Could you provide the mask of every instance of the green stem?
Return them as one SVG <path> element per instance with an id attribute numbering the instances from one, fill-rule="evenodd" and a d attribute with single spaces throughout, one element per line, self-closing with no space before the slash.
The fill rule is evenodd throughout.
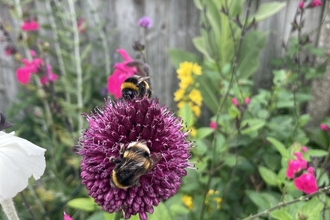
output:
<path id="1" fill-rule="evenodd" d="M 99 33 L 102 43 L 104 49 L 105 61 L 105 73 L 107 77 L 108 77 L 111 72 L 110 68 L 111 66 L 110 62 L 109 47 L 107 39 L 105 34 L 103 30 L 102 29 Z M 87 2 L 89 6 L 92 11 L 93 16 L 94 14 L 95 25 L 97 25 L 101 23 L 101 20 L 98 14 L 97 12 L 96 14 L 96 10 L 95 1 L 93 0 L 87 0 Z"/>
<path id="2" fill-rule="evenodd" d="M 19 218 L 13 202 L 12 198 L 11 198 L 3 200 L 1 203 L 0 203 L 2 207 L 3 211 L 9 220 L 19 220 Z"/>
<path id="3" fill-rule="evenodd" d="M 264 215 L 268 215 L 273 211 L 292 204 L 303 201 L 306 201 L 313 197 L 318 195 L 322 193 L 328 193 L 326 192 L 330 191 L 330 186 L 328 186 L 323 188 L 322 188 L 317 191 L 317 192 L 304 196 L 298 198 L 294 200 L 292 200 L 288 202 L 282 202 L 264 211 L 254 215 L 252 215 L 248 217 L 243 219 L 244 220 L 249 220 L 257 218 Z"/>
<path id="4" fill-rule="evenodd" d="M 80 54 L 79 37 L 79 33 L 76 18 L 77 18 L 73 0 L 69 0 L 68 2 L 69 4 L 69 8 L 71 16 L 71 21 L 73 30 L 74 40 L 74 53 L 75 59 L 74 61 L 76 65 L 77 79 L 76 86 L 78 87 L 76 88 L 77 94 L 77 107 L 79 112 L 81 112 L 83 107 L 82 84 L 82 76 L 81 59 Z M 83 119 L 80 114 L 79 116 L 78 114 L 78 126 L 77 130 L 79 133 L 82 129 L 83 125 Z"/>
<path id="5" fill-rule="evenodd" d="M 116 212 L 115 215 L 114 220 L 120 220 L 122 216 L 122 212 Z"/>
<path id="6" fill-rule="evenodd" d="M 57 57 L 61 74 L 64 77 L 66 77 L 66 71 L 64 66 L 64 62 L 60 47 L 58 34 L 57 27 L 50 2 L 50 0 L 46 0 L 45 3 L 47 12 L 49 17 L 50 23 L 52 30 L 54 41 L 55 52 Z M 66 86 L 65 89 L 65 97 L 67 102 L 69 103 L 71 102 L 70 100 L 69 91 L 68 93 Z"/>
<path id="7" fill-rule="evenodd" d="M 42 86 L 40 82 L 38 77 L 34 77 L 34 80 L 37 87 L 37 94 L 38 96 L 41 100 L 43 104 L 45 111 L 47 127 L 54 123 L 53 122 L 52 116 L 48 102 L 46 100 L 46 96 L 45 92 L 42 88 Z M 26 39 L 27 39 L 27 36 L 25 32 L 22 32 L 23 41 L 22 39 L 25 55 L 30 62 L 32 61 L 32 57 L 29 50 Z M 21 22 L 23 18 L 23 16 L 20 0 L 15 0 L 15 7 L 17 14 L 17 15 Z"/>

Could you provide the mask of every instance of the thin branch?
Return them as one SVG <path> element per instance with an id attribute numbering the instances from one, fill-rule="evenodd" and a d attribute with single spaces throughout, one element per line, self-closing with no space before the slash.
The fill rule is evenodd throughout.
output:
<path id="1" fill-rule="evenodd" d="M 254 219 L 261 216 L 266 215 L 268 215 L 273 211 L 281 208 L 298 202 L 307 201 L 311 198 L 318 195 L 322 193 L 328 193 L 326 192 L 330 191 L 330 186 L 328 186 L 323 188 L 322 188 L 317 191 L 317 192 L 304 196 L 298 198 L 290 201 L 288 202 L 282 202 L 264 211 L 254 215 L 252 215 L 248 217 L 243 219 L 244 220 L 249 220 Z"/>

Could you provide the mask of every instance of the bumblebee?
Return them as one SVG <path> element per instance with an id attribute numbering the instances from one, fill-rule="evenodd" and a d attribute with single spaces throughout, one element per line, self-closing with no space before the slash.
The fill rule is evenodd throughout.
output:
<path id="1" fill-rule="evenodd" d="M 146 97 L 150 98 L 152 93 L 149 85 L 147 81 L 146 80 L 150 78 L 148 77 L 143 77 L 138 75 L 134 75 L 128 78 L 122 83 L 121 88 L 123 98 L 127 100 L 131 100 L 136 97 L 141 98 L 146 96 Z"/>
<path id="2" fill-rule="evenodd" d="M 150 151 L 147 146 L 145 141 L 137 141 L 135 142 L 131 142 L 126 148 L 122 143 L 120 146 L 120 158 L 109 157 L 110 162 L 116 164 L 111 174 L 111 184 L 117 188 L 126 189 L 133 186 L 140 186 L 139 178 L 143 175 L 149 172 L 157 164 L 161 157 L 159 154 L 150 155 Z"/>

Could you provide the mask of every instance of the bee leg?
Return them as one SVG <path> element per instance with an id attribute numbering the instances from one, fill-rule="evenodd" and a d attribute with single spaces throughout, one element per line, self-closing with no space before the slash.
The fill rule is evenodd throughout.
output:
<path id="1" fill-rule="evenodd" d="M 125 145 L 121 143 L 120 144 L 120 148 L 119 155 L 120 153 L 120 158 L 122 158 L 125 151 Z"/>
<path id="2" fill-rule="evenodd" d="M 115 164 L 120 163 L 121 163 L 121 159 L 117 158 L 116 158 L 113 156 L 112 155 L 109 159 L 110 162 L 113 163 L 117 163 Z"/>

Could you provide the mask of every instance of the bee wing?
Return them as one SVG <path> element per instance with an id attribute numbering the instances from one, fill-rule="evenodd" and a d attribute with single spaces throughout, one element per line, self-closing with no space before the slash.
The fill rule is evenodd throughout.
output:
<path id="1" fill-rule="evenodd" d="M 151 161 L 151 165 L 149 169 L 147 170 L 149 171 L 155 167 L 162 157 L 163 156 L 159 153 L 154 153 L 156 154 L 152 154 L 150 157 Z"/>
<path id="2" fill-rule="evenodd" d="M 138 78 L 138 84 L 142 83 L 141 82 L 146 80 L 150 78 L 149 76 L 145 76 L 145 77 L 142 76 Z"/>

